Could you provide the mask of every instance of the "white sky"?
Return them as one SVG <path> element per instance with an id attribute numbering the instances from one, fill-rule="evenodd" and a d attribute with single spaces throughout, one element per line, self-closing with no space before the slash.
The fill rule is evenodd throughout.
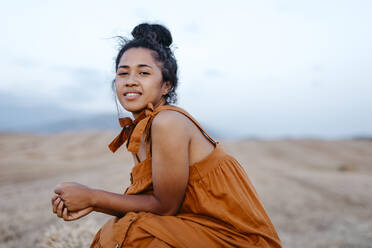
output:
<path id="1" fill-rule="evenodd" d="M 118 35 L 129 35 L 133 27 L 143 21 L 156 22 L 166 25 L 172 33 L 180 70 L 179 104 L 210 128 L 234 137 L 258 136 L 263 137 L 303 136 L 342 137 L 360 135 L 372 135 L 372 1 L 317 0 L 309 1 L 292 0 L 228 1 L 44 1 L 29 1 L 9 1 L 0 8 L 0 67 L 0 92 L 19 98 L 25 104 L 54 103 L 63 107 L 92 112 L 114 112 L 115 108 L 111 95 L 110 82 L 113 76 L 113 59 L 116 54 L 116 41 L 109 38 Z"/>

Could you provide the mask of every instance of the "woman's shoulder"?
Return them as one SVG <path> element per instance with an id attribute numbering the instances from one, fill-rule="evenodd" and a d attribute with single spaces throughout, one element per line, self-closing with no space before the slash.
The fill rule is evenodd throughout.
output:
<path id="1" fill-rule="evenodd" d="M 152 122 L 151 127 L 151 139 L 153 144 L 156 144 L 157 147 L 163 147 L 168 152 L 172 154 L 176 154 L 179 152 L 179 148 L 183 146 L 183 144 L 188 144 L 192 136 L 192 132 L 186 116 L 176 111 L 168 110 L 162 110 L 161 112 L 157 113 Z"/>
<path id="2" fill-rule="evenodd" d="M 152 122 L 152 128 L 177 128 L 175 129 L 182 128 L 187 128 L 190 126 L 190 122 L 189 118 L 184 114 L 187 112 L 180 108 L 176 107 L 169 109 L 165 109 L 157 113 L 154 118 Z"/>

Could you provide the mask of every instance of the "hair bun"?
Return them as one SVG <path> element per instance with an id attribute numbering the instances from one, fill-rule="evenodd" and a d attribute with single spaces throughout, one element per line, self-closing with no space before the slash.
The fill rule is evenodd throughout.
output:
<path id="1" fill-rule="evenodd" d="M 172 37 L 170 32 L 167 28 L 163 26 L 158 24 L 153 24 L 143 23 L 136 26 L 131 33 L 135 39 L 141 39 L 141 38 L 145 39 L 149 39 L 153 40 L 166 47 L 169 47 L 172 43 Z"/>

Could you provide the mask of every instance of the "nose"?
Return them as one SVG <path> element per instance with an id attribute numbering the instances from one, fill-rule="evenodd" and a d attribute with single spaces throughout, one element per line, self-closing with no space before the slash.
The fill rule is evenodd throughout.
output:
<path id="1" fill-rule="evenodd" d="M 125 82 L 125 86 L 129 87 L 132 86 L 137 86 L 138 84 L 137 80 L 136 80 L 135 76 L 129 75 L 126 81 Z"/>
<path id="2" fill-rule="evenodd" d="M 129 87 L 133 86 L 137 86 L 139 84 L 137 82 L 133 81 L 127 81 L 125 84 L 125 86 Z"/>

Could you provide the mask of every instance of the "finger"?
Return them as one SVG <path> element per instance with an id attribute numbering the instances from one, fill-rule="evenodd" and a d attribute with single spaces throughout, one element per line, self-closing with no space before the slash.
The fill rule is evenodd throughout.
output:
<path id="1" fill-rule="evenodd" d="M 61 202 L 61 198 L 57 197 L 58 198 L 54 201 L 53 206 L 53 213 L 57 213 L 57 209 L 60 202 Z"/>
<path id="2" fill-rule="evenodd" d="M 63 211 L 63 218 L 65 221 L 69 221 L 70 220 L 68 214 L 67 208 L 64 208 Z"/>
<path id="3" fill-rule="evenodd" d="M 62 194 L 62 188 L 60 187 L 56 187 L 58 188 L 55 188 L 54 192 L 57 194 Z"/>
<path id="4" fill-rule="evenodd" d="M 56 194 L 54 194 L 51 200 L 52 206 L 54 202 L 58 197 L 58 195 Z"/>
<path id="5" fill-rule="evenodd" d="M 64 205 L 63 201 L 59 201 L 61 202 L 59 203 L 57 209 L 57 213 L 58 217 L 62 217 L 62 213 Z"/>

